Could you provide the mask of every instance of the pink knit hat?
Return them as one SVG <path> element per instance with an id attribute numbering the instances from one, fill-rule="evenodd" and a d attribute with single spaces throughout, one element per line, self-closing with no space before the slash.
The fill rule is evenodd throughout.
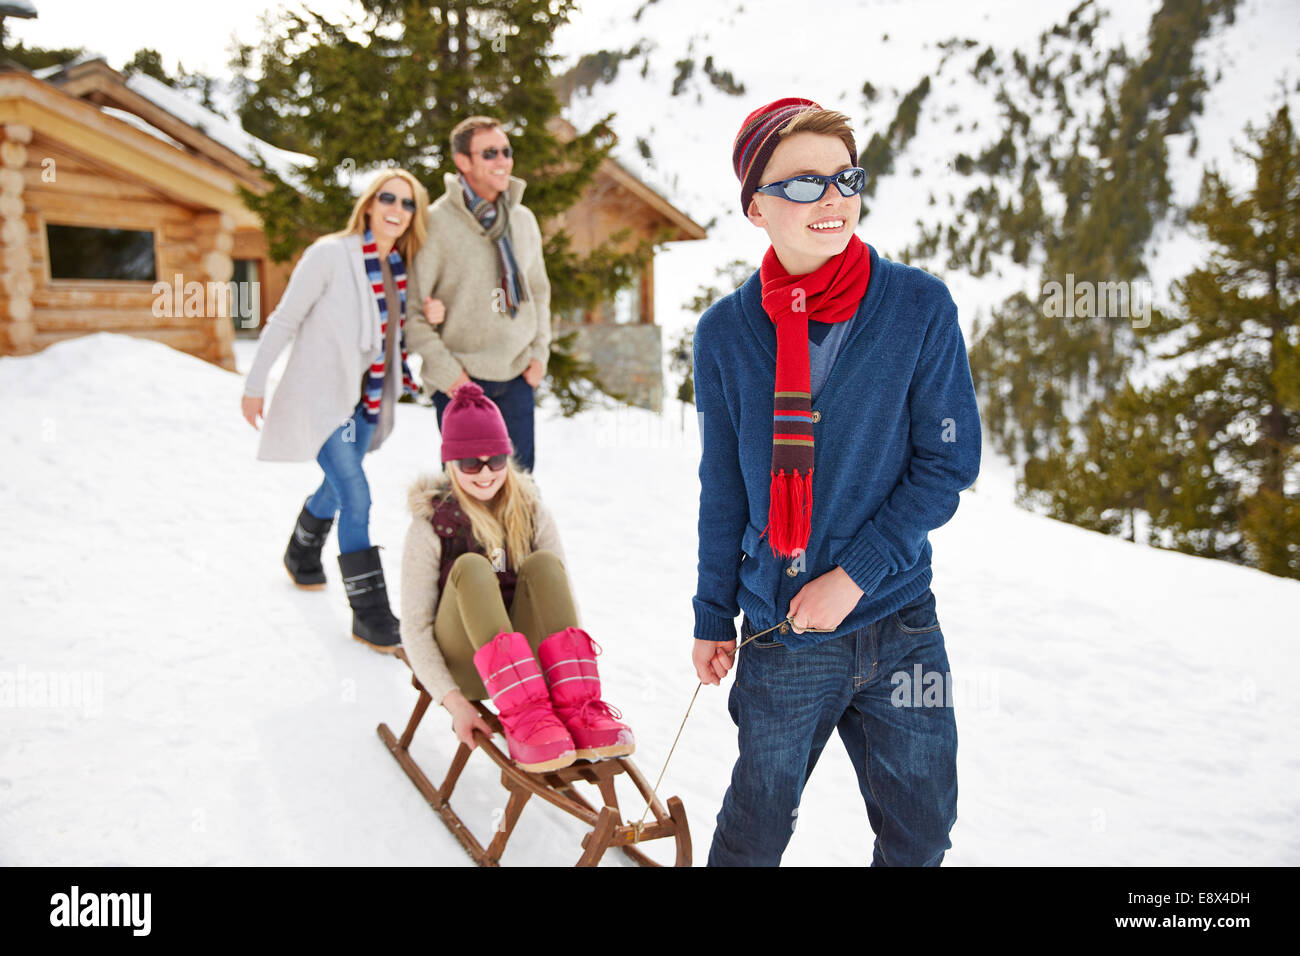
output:
<path id="1" fill-rule="evenodd" d="M 457 388 L 444 411 L 441 424 L 442 442 L 441 461 L 445 462 L 456 459 L 512 453 L 512 447 L 505 421 L 497 405 L 485 396 L 481 387 L 472 381 Z"/>

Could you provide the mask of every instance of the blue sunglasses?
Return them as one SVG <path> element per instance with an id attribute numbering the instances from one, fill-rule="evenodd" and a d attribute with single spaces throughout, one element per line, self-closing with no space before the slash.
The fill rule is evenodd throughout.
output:
<path id="1" fill-rule="evenodd" d="M 829 185 L 833 183 L 842 196 L 848 197 L 862 192 L 866 184 L 865 169 L 858 167 L 852 167 L 831 176 L 809 173 L 758 187 L 756 192 L 774 196 L 798 203 L 812 203 L 821 199 Z"/>

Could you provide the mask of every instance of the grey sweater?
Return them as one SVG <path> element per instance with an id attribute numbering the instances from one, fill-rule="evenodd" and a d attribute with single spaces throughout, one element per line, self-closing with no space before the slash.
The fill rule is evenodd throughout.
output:
<path id="1" fill-rule="evenodd" d="M 550 285 L 543 262 L 541 233 L 533 213 L 519 203 L 526 183 L 512 176 L 509 189 L 511 242 L 527 295 L 513 318 L 500 308 L 500 297 L 493 294 L 500 287 L 500 269 L 496 245 L 466 207 L 458 177 L 445 174 L 446 192 L 429 207 L 426 241 L 416 257 L 407 330 L 408 351 L 422 356 L 422 381 L 428 390 L 446 392 L 464 369 L 471 377 L 489 381 L 508 381 L 520 375 L 534 357 L 546 368 L 551 338 L 550 311 Z M 423 300 L 431 294 L 446 305 L 446 320 L 435 328 L 423 318 Z"/>

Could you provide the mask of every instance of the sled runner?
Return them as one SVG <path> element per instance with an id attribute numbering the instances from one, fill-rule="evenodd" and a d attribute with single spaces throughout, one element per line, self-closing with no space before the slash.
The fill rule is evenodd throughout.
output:
<path id="1" fill-rule="evenodd" d="M 640 866 L 659 866 L 635 845 L 654 839 L 673 837 L 676 844 L 675 866 L 691 866 L 691 838 L 683 805 L 677 796 L 668 798 L 666 810 L 631 758 L 621 757 L 595 761 L 580 760 L 562 769 L 540 773 L 524 772 L 490 740 L 475 730 L 476 744 L 501 768 L 501 782 L 510 795 L 499 828 L 486 848 L 470 832 L 450 806 L 451 795 L 472 750 L 460 743 L 443 783 L 436 788 L 412 758 L 408 747 L 432 699 L 413 674 L 412 685 L 420 692 L 415 708 L 400 738 L 385 724 L 377 725 L 379 735 L 412 782 L 478 865 L 496 867 L 523 808 L 534 795 L 586 823 L 592 830 L 582 839 L 582 853 L 576 866 L 596 866 L 608 847 L 617 847 Z M 623 822 L 614 783 L 616 775 L 626 774 L 649 807 L 654 819 L 643 824 Z M 581 780 L 597 787 L 602 806 L 598 809 L 578 792 L 574 785 Z M 497 716 L 478 701 L 473 705 L 497 734 L 502 732 Z M 402 649 L 396 655 L 409 664 Z"/>

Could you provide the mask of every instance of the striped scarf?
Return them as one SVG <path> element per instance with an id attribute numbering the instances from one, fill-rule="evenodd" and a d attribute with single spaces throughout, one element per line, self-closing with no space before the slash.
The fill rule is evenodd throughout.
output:
<path id="1" fill-rule="evenodd" d="M 774 249 L 770 247 L 760 266 L 763 308 L 775 325 L 777 341 L 775 380 L 773 443 L 768 527 L 764 531 L 775 556 L 793 556 L 806 549 L 811 529 L 812 479 L 815 448 L 810 394 L 809 319 L 830 323 L 846 321 L 855 315 L 869 283 L 870 259 L 866 244 L 854 234 L 845 249 L 810 274 L 790 275 L 779 262 Z"/>
<path id="2" fill-rule="evenodd" d="M 519 305 L 527 296 L 511 244 L 509 225 L 509 198 L 507 192 L 502 192 L 494 204 L 476 194 L 462 174 L 459 178 L 466 206 L 496 245 L 501 273 L 501 282 L 499 287 L 502 292 L 505 306 L 512 318 L 516 316 Z"/>
<path id="3" fill-rule="evenodd" d="M 379 260 L 377 245 L 368 226 L 363 235 L 363 252 L 366 270 L 377 305 L 381 321 L 381 341 L 379 354 L 371 364 L 363 384 L 363 417 L 368 423 L 378 424 L 387 360 L 386 350 L 387 340 L 388 310 L 385 293 L 382 268 Z M 406 296 L 406 274 L 403 261 L 395 246 L 388 255 L 388 261 L 399 296 L 399 339 L 404 392 L 415 393 L 418 389 L 408 367 L 404 331 Z"/>

